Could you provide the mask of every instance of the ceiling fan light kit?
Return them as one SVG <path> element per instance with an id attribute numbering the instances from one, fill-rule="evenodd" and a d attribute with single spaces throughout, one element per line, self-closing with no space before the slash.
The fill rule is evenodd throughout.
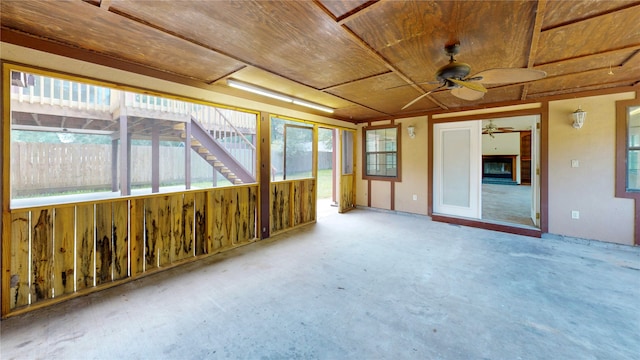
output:
<path id="1" fill-rule="evenodd" d="M 437 90 L 444 88 L 448 89 L 452 95 L 463 100 L 472 101 L 481 99 L 488 91 L 484 84 L 508 84 L 534 81 L 546 77 L 546 72 L 538 70 L 517 68 L 501 68 L 484 70 L 468 78 L 471 71 L 470 65 L 455 60 L 454 56 L 459 53 L 460 44 L 454 44 L 445 46 L 445 52 L 449 58 L 449 63 L 441 67 L 436 71 L 435 76 L 436 80 L 435 84 L 441 84 L 436 88 L 421 95 L 404 106 L 402 110 L 410 106 L 419 100 Z"/>

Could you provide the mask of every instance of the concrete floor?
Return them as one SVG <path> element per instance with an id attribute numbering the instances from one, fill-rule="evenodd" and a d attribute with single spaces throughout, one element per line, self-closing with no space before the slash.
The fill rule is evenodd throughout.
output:
<path id="1" fill-rule="evenodd" d="M 433 222 L 425 217 L 357 209 L 345 215 L 323 215 L 316 224 L 215 257 L 176 268 L 120 286 L 1 321 L 1 359 L 426 359 L 638 359 L 640 350 L 640 248 L 636 248 L 550 236 L 537 239 Z"/>

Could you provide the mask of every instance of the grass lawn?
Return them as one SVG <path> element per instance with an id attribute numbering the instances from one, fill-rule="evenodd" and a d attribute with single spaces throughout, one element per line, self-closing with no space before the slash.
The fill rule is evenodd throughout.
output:
<path id="1" fill-rule="evenodd" d="M 332 169 L 325 170 L 318 170 L 317 189 L 317 198 L 322 199 L 331 198 L 332 194 Z"/>

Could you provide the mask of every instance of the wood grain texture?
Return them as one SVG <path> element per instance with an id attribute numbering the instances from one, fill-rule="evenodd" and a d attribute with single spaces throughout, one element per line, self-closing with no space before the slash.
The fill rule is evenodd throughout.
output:
<path id="1" fill-rule="evenodd" d="M 160 241 L 159 216 L 159 198 L 148 198 L 144 200 L 145 218 L 145 271 L 158 267 L 158 248 Z"/>
<path id="2" fill-rule="evenodd" d="M 171 248 L 173 236 L 173 220 L 172 215 L 175 210 L 176 205 L 175 196 L 164 196 L 156 199 L 157 209 L 157 222 L 159 239 L 158 239 L 157 243 L 159 266 L 165 266 L 171 264 Z"/>
<path id="3" fill-rule="evenodd" d="M 128 211 L 129 209 L 129 203 L 126 199 L 122 201 L 115 201 L 112 206 L 113 212 L 112 234 L 113 254 L 113 280 L 117 280 L 125 278 L 129 276 L 129 219 Z"/>
<path id="4" fill-rule="evenodd" d="M 181 248 L 179 252 L 180 254 L 180 259 L 191 257 L 195 256 L 195 235 L 194 230 L 195 222 L 194 224 L 195 197 L 194 193 L 184 193 L 181 213 L 181 220 L 178 237 L 180 238 Z"/>
<path id="5" fill-rule="evenodd" d="M 54 284 L 53 288 L 55 297 L 58 297 L 64 294 L 69 294 L 75 292 L 75 268 L 74 264 L 75 260 L 75 207 L 62 207 L 55 209 L 54 224 Z"/>
<path id="6" fill-rule="evenodd" d="M 130 276 L 136 276 L 144 272 L 145 247 L 144 234 L 145 230 L 144 225 L 145 209 L 144 211 L 145 201 L 142 199 L 132 199 L 130 202 L 130 235 L 132 240 L 130 242 L 130 256 L 131 260 L 130 265 Z"/>
<path id="7" fill-rule="evenodd" d="M 314 189 L 315 185 L 315 179 L 307 179 L 303 180 L 298 180 L 293 182 L 293 226 L 304 224 L 314 221 L 316 212 L 315 207 L 316 202 Z"/>
<path id="8" fill-rule="evenodd" d="M 291 207 L 290 195 L 291 191 L 291 182 L 279 182 L 271 184 L 271 209 L 270 213 L 271 221 L 271 233 L 287 229 L 287 228 L 291 227 Z"/>
<path id="9" fill-rule="evenodd" d="M 194 232 L 195 250 L 195 255 L 198 256 L 208 253 L 207 249 L 208 249 L 207 239 L 209 238 L 210 233 L 207 226 L 207 194 L 203 192 L 199 192 L 195 194 L 194 201 L 194 216 L 195 228 Z"/>
<path id="10" fill-rule="evenodd" d="M 206 218 L 207 230 L 209 235 L 207 239 L 207 254 L 217 253 L 222 246 L 223 236 L 223 228 L 221 219 L 219 215 L 221 212 L 221 195 L 220 191 L 212 190 L 207 193 L 208 203 Z"/>
<path id="11" fill-rule="evenodd" d="M 90 287 L 94 285 L 95 270 L 94 261 L 95 229 L 94 224 L 94 204 L 87 205 L 78 205 L 76 208 L 76 235 L 77 239 L 76 252 L 76 291 Z"/>
<path id="12" fill-rule="evenodd" d="M 257 220 L 258 206 L 259 186 L 254 186 L 249 188 L 248 211 L 248 239 L 255 239 L 257 235 Z"/>
<path id="13" fill-rule="evenodd" d="M 49 208 L 32 212 L 32 218 L 31 271 L 32 275 L 31 294 L 31 303 L 50 298 L 52 297 L 53 273 L 53 209 Z"/>
<path id="14" fill-rule="evenodd" d="M 10 283 L 10 309 L 14 309 L 29 304 L 30 283 L 28 263 L 29 265 L 29 240 L 30 222 L 29 220 L 30 212 L 15 212 L 11 214 L 11 257 L 10 274 L 11 278 Z"/>
<path id="15" fill-rule="evenodd" d="M 341 175 L 340 188 L 340 195 L 339 212 L 343 213 L 355 208 L 354 175 Z"/>
<path id="16" fill-rule="evenodd" d="M 111 282 L 113 278 L 112 273 L 113 264 L 112 223 L 112 203 L 100 203 L 95 205 L 96 246 L 95 260 L 96 276 L 96 285 Z"/>
<path id="17" fill-rule="evenodd" d="M 366 77 L 387 71 L 382 61 L 370 57 L 366 51 L 356 44 L 348 34 L 343 31 L 339 25 L 311 1 L 279 2 L 251 1 L 217 1 L 213 2 L 199 1 L 191 1 L 181 6 L 173 6 L 171 2 L 142 2 L 114 1 L 114 6 L 136 17 L 187 37 L 196 39 L 213 48 L 225 48 L 228 54 L 260 68 L 269 68 L 287 78 L 318 88 L 323 88 L 333 84 Z M 342 65 L 331 67 L 324 66 L 329 61 Z M 188 21 L 175 21 L 176 18 L 190 19 Z M 196 22 L 204 26 L 193 27 Z M 339 52 L 334 51 L 337 47 L 341 48 Z"/>
<path id="18" fill-rule="evenodd" d="M 220 209 L 220 220 L 223 224 L 223 235 L 225 239 L 223 249 L 229 248 L 236 244 L 237 244 L 237 225 L 238 221 L 237 216 L 237 194 L 236 189 L 228 188 L 226 189 L 222 189 L 222 205 Z"/>
<path id="19" fill-rule="evenodd" d="M 124 58 L 131 62 L 151 62 L 147 65 L 154 68 L 170 67 L 168 71 L 208 82 L 219 78 L 241 67 L 242 63 L 224 55 L 140 23 L 80 1 L 72 1 L 48 2 L 44 1 L 9 4 L 2 3 L 2 25 L 29 30 L 35 34 L 52 39 L 65 39 L 60 42 L 81 48 L 89 48 L 95 52 L 119 58 Z M 154 8 L 161 3 L 155 2 L 151 6 L 151 14 L 163 12 Z M 204 61 L 209 66 L 201 66 Z M 177 53 L 167 50 L 175 49 Z"/>

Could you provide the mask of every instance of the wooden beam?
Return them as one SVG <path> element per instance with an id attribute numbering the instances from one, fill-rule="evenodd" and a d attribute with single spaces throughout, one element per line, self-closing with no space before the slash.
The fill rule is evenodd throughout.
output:
<path id="1" fill-rule="evenodd" d="M 110 8 L 112 1 L 113 0 L 101 0 L 100 3 L 100 8 L 106 10 L 107 12 Z"/>
<path id="2" fill-rule="evenodd" d="M 530 44 L 528 64 L 527 63 L 527 68 L 531 69 L 534 65 L 536 56 L 544 18 L 544 14 L 547 0 L 539 0 L 537 4 L 535 21 Z M 521 100 L 525 100 L 529 89 L 530 84 L 525 84 L 523 88 L 521 96 Z"/>
<path id="3" fill-rule="evenodd" d="M 590 54 L 582 55 L 566 58 L 555 60 L 544 63 L 540 63 L 533 65 L 536 67 L 564 62 L 571 60 L 586 59 L 593 57 L 601 58 L 605 55 L 613 54 L 621 52 L 625 52 L 629 51 L 638 50 L 640 49 L 640 43 L 635 45 L 626 46 L 614 49 L 609 49 L 599 52 Z"/>

